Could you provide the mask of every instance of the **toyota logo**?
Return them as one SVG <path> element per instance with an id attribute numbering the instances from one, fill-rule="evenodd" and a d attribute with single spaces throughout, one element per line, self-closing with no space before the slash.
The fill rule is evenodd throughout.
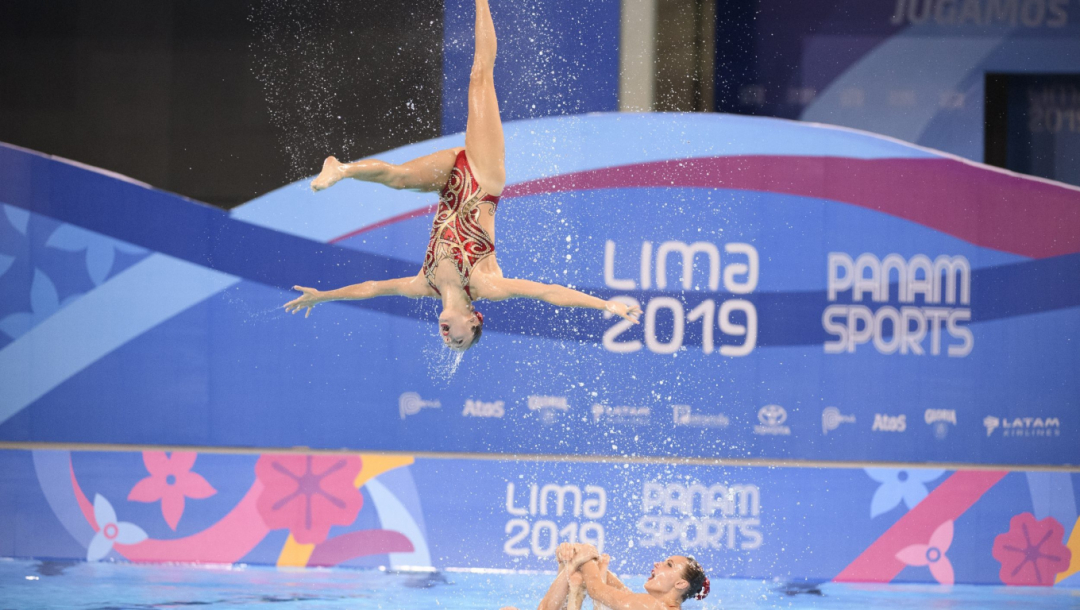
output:
<path id="1" fill-rule="evenodd" d="M 758 418 L 761 424 L 768 426 L 777 426 L 784 423 L 787 417 L 786 410 L 782 407 L 778 405 L 768 405 L 761 408 L 758 413 Z"/>

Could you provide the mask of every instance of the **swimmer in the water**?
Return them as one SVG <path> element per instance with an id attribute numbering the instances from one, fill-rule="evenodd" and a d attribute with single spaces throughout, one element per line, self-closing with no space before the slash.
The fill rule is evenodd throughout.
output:
<path id="1" fill-rule="evenodd" d="M 556 558 L 559 567 L 557 575 L 539 605 L 537 610 L 580 610 L 586 593 L 579 569 L 582 564 L 591 561 L 597 565 L 604 581 L 612 586 L 628 590 L 615 576 L 607 570 L 610 557 L 606 555 L 597 555 L 594 547 L 583 548 L 579 549 L 578 545 L 563 543 L 556 549 Z M 511 607 L 506 607 L 501 610 L 517 610 Z"/>
<path id="2" fill-rule="evenodd" d="M 475 299 L 501 300 L 512 298 L 533 298 L 564 307 L 584 307 L 606 311 L 636 323 L 642 310 L 614 300 L 608 301 L 562 286 L 504 277 L 495 257 L 494 222 L 498 201 L 505 184 L 504 137 L 493 80 L 493 68 L 496 55 L 496 36 L 487 0 L 476 0 L 475 52 L 468 95 L 468 117 L 464 148 L 447 149 L 397 166 L 372 159 L 345 164 L 332 157 L 326 159 L 321 172 L 310 185 L 315 192 L 328 188 L 345 177 L 374 182 L 398 189 L 440 192 L 440 199 L 423 265 L 417 275 L 398 279 L 365 282 L 325 292 L 295 285 L 304 294 L 284 306 L 293 313 L 306 308 L 305 318 L 314 306 L 327 301 L 364 299 L 390 295 L 441 298 L 443 308 L 439 318 L 440 335 L 447 346 L 463 352 L 479 341 L 485 320 L 473 306 Z"/>
<path id="3" fill-rule="evenodd" d="M 691 556 L 672 556 L 655 563 L 649 578 L 644 585 L 645 593 L 634 593 L 625 587 L 615 586 L 610 581 L 611 573 L 594 558 L 598 555 L 594 546 L 574 545 L 574 558 L 571 565 L 578 563 L 579 558 L 590 558 L 580 565 L 579 572 L 569 575 L 571 592 L 578 582 L 583 583 L 594 603 L 620 610 L 657 610 L 680 609 L 683 602 L 691 598 L 702 600 L 709 594 L 710 583 L 699 563 Z"/>

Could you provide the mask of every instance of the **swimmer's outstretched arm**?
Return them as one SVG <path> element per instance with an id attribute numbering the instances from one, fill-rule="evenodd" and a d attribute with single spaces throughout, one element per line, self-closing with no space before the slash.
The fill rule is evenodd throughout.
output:
<path id="1" fill-rule="evenodd" d="M 607 585 L 622 591 L 631 592 L 632 590 L 628 587 L 611 571 L 606 571 L 603 578 Z"/>
<path id="2" fill-rule="evenodd" d="M 641 308 L 613 300 L 605 301 L 599 298 L 561 285 L 545 284 L 528 280 L 504 278 L 486 278 L 479 282 L 482 287 L 480 296 L 493 300 L 503 300 L 509 298 L 530 298 L 547 302 L 556 306 L 590 308 L 609 312 L 637 324 L 641 313 Z"/>
<path id="3" fill-rule="evenodd" d="M 561 565 L 559 570 L 545 595 L 542 599 L 538 606 L 538 610 L 562 610 L 566 603 L 569 590 L 569 582 L 567 569 L 565 565 Z"/>
<path id="4" fill-rule="evenodd" d="M 610 580 L 614 576 L 609 572 L 605 573 L 609 582 L 606 582 L 597 561 L 589 561 L 580 568 L 589 596 L 597 603 L 615 610 L 653 610 L 659 607 L 658 601 L 647 594 L 636 594 L 625 588 L 618 588 L 611 585 Z"/>
<path id="5" fill-rule="evenodd" d="M 399 165 L 390 164 L 376 159 L 367 159 L 349 163 L 340 163 L 333 155 L 324 161 L 322 172 L 311 182 L 312 191 L 319 191 L 328 188 L 344 178 L 349 178 L 382 184 L 394 189 L 419 191 L 423 192 L 438 191 L 448 180 L 460 148 L 443 150 Z"/>
<path id="6" fill-rule="evenodd" d="M 285 304 L 285 310 L 293 314 L 302 309 L 306 309 L 305 318 L 309 316 L 315 305 L 325 302 L 340 300 L 359 300 L 382 296 L 402 296 L 417 298 L 435 295 L 421 275 L 380 281 L 369 281 L 328 291 L 321 291 L 311 288 L 294 286 L 294 290 L 302 291 L 303 295 Z"/>

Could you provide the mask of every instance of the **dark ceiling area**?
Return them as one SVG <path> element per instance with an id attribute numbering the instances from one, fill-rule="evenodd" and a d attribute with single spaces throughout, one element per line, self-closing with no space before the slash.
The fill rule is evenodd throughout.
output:
<path id="1" fill-rule="evenodd" d="M 193 199 L 228 208 L 316 172 L 326 154 L 352 159 L 440 135 L 443 21 L 441 0 L 344 2 L 339 0 L 155 1 L 136 0 L 0 2 L 0 141 L 110 170 Z"/>

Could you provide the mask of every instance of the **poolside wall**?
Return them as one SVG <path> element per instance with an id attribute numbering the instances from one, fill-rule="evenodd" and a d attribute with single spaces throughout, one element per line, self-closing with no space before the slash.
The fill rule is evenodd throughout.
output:
<path id="1" fill-rule="evenodd" d="M 0 452 L 0 487 L 4 518 L 0 527 L 0 556 L 155 562 L 259 563 L 283 566 L 418 567 L 551 570 L 558 541 L 583 540 L 599 545 L 621 573 L 646 574 L 655 560 L 673 554 L 694 554 L 713 576 L 804 581 L 924 582 L 1080 586 L 1080 535 L 1061 523 L 1076 523 L 1075 474 L 1029 471 L 881 468 L 746 467 L 574 461 L 444 458 L 365 454 L 223 454 L 210 452 L 10 450 Z M 297 495 L 297 478 L 313 474 L 322 492 Z M 1038 572 L 1024 558 L 1029 546 L 1039 547 Z"/>
<path id="2" fill-rule="evenodd" d="M 537 568 L 557 537 L 599 540 L 633 573 L 662 552 L 692 551 L 726 575 L 818 579 L 947 581 L 946 556 L 957 582 L 1000 582 L 1030 571 L 993 548 L 1041 543 L 1053 548 L 1036 576 L 1044 585 L 1070 574 L 1076 512 L 1075 481 L 1080 321 L 1080 190 L 1003 172 L 870 134 L 788 121 L 717 115 L 590 115 L 507 123 L 509 185 L 499 209 L 500 265 L 511 275 L 568 284 L 607 298 L 633 299 L 646 310 L 642 325 L 629 327 L 591 310 L 566 311 L 526 302 L 483 303 L 488 322 L 482 343 L 457 362 L 437 344 L 434 306 L 395 298 L 323 305 L 307 320 L 280 312 L 295 283 L 327 288 L 417 272 L 435 198 L 347 182 L 316 196 L 293 184 L 227 213 L 98 170 L 0 145 L 0 438 L 5 448 L 2 554 L 39 557 L 228 561 Z M 460 134 L 387 152 L 392 163 L 462 143 Z M 353 452 L 344 456 L 275 458 L 272 452 L 296 447 Z M 324 474 L 310 514 L 299 499 Z M 566 485 L 562 515 L 550 485 Z M 678 483 L 699 499 L 677 503 Z M 236 546 L 207 556 L 215 539 Z"/>

